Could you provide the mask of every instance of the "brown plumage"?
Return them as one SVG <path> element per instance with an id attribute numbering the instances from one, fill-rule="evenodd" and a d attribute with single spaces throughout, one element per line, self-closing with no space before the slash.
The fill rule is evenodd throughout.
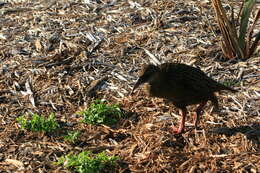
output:
<path id="1" fill-rule="evenodd" d="M 182 118 L 178 129 L 173 127 L 173 131 L 177 134 L 183 132 L 185 127 L 185 119 L 187 112 L 186 106 L 195 104 L 199 104 L 194 117 L 194 124 L 196 129 L 198 121 L 203 108 L 209 100 L 213 103 L 216 108 L 218 108 L 218 101 L 214 93 L 221 90 L 228 90 L 233 92 L 237 91 L 221 84 L 209 77 L 203 72 L 199 69 L 184 64 L 174 63 L 165 63 L 157 66 L 151 64 L 144 66 L 140 73 L 140 76 L 133 89 L 132 92 L 142 84 L 147 83 L 146 90 L 149 95 L 153 97 L 157 97 L 167 99 L 173 103 L 176 107 L 182 109 Z"/>

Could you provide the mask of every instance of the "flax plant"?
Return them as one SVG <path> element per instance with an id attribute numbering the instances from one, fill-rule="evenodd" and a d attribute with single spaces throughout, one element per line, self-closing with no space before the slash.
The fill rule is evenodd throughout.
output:
<path id="1" fill-rule="evenodd" d="M 237 19 L 235 19 L 234 14 L 233 7 L 232 9 L 231 16 L 228 18 L 226 13 L 222 5 L 220 0 L 212 0 L 212 4 L 214 8 L 216 14 L 216 18 L 220 28 L 221 33 L 223 37 L 223 40 L 221 44 L 222 51 L 225 57 L 231 59 L 237 57 L 241 59 L 247 59 L 251 57 L 256 49 L 258 45 L 260 38 L 260 33 L 259 29 L 253 38 L 254 29 L 258 20 L 260 17 L 260 8 L 256 9 L 256 14 L 250 26 L 249 23 L 250 16 L 256 4 L 256 0 L 244 0 L 241 6 L 240 10 L 238 14 Z"/>

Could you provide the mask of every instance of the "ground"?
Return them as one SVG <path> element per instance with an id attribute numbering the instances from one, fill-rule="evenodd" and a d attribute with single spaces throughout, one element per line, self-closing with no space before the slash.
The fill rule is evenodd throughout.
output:
<path id="1" fill-rule="evenodd" d="M 183 0 L 175 1 L 126 1 L 122 0 L 114 1 L 106 1 L 43 0 L 41 1 L 25 1 L 5 3 L 0 3 L 0 148 L 0 172 L 70 172 L 61 166 L 52 164 L 59 157 L 65 154 L 87 150 L 95 152 L 105 151 L 109 154 L 120 156 L 115 172 L 260 172 L 260 112 L 259 108 L 260 82 L 260 56 L 259 48 L 249 60 L 227 60 L 223 57 L 220 47 L 221 36 L 210 1 Z M 181 135 L 173 135 L 168 128 L 173 124 L 177 125 L 179 117 L 179 110 L 166 101 L 161 99 L 148 97 L 141 87 L 133 95 L 129 95 L 142 65 L 148 63 L 157 61 L 162 62 L 179 62 L 198 67 L 217 81 L 228 83 L 240 92 L 236 93 L 222 92 L 217 95 L 221 106 L 219 111 L 213 110 L 211 103 L 208 103 L 200 122 L 200 129 L 195 131 L 192 126 L 188 127 L 189 131 Z M 78 122 L 83 118 L 76 113 L 85 108 L 96 98 L 104 99 L 111 103 L 120 104 L 127 116 L 112 127 L 88 125 Z M 35 133 L 20 130 L 16 118 L 22 114 L 37 113 L 45 116 L 54 112 L 62 130 L 53 134 Z M 78 144 L 71 144 L 65 141 L 62 135 L 67 130 L 79 130 L 81 134 Z M 226 10 L 230 10 L 233 5 L 237 14 L 239 3 L 233 2 L 224 6 Z M 187 126 L 191 124 L 195 106 L 190 106 Z"/>

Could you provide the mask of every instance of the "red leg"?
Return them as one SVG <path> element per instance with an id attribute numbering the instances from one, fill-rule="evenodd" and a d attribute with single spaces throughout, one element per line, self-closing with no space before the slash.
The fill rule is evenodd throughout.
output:
<path id="1" fill-rule="evenodd" d="M 204 102 L 202 103 L 197 107 L 196 112 L 194 115 L 194 125 L 196 129 L 200 118 L 200 116 L 202 113 L 202 111 L 207 102 Z"/>
<path id="2" fill-rule="evenodd" d="M 174 134 L 179 134 L 184 132 L 185 125 L 185 121 L 187 112 L 187 109 L 186 108 L 182 108 L 181 110 L 182 112 L 182 116 L 179 124 L 179 128 L 177 128 L 173 126 L 171 127 Z"/>

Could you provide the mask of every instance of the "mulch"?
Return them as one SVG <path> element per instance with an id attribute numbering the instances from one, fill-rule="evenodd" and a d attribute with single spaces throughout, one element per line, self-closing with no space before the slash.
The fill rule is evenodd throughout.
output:
<path id="1" fill-rule="evenodd" d="M 35 1 L 0 2 L 0 165 L 0 172 L 70 172 L 61 165 L 52 164 L 59 157 L 72 152 L 77 153 L 82 151 L 89 150 L 95 153 L 105 151 L 110 155 L 116 155 L 120 157 L 115 172 L 250 172 L 257 173 L 260 169 L 260 66 L 260 48 L 249 60 L 226 60 L 223 56 L 219 46 L 221 37 L 210 1 L 181 0 L 177 1 L 101 1 L 43 0 Z M 129 95 L 138 75 L 138 71 L 144 63 L 180 62 L 200 68 L 210 76 L 218 81 L 231 83 L 238 93 L 222 92 L 218 94 L 220 105 L 220 111 L 214 111 L 210 102 L 207 105 L 200 123 L 200 130 L 194 130 L 191 125 L 195 106 L 188 107 L 189 113 L 187 123 L 189 131 L 181 135 L 174 136 L 168 129 L 173 124 L 178 125 L 179 111 L 168 102 L 158 98 L 149 98 L 142 89 L 138 89 L 133 95 Z M 103 125 L 97 126 L 80 123 L 81 117 L 76 113 L 86 108 L 94 99 L 103 99 L 112 104 L 119 104 L 127 116 L 119 121 L 115 126 L 110 127 Z M 16 118 L 21 115 L 35 113 L 47 116 L 51 113 L 55 113 L 57 120 L 62 128 L 53 134 L 36 133 L 20 130 Z M 73 144 L 65 141 L 63 135 L 72 130 L 81 132 L 78 143 Z M 226 10 L 230 10 L 230 5 L 237 7 L 241 3 L 224 1 Z M 239 8 L 235 8 L 236 14 Z"/>

